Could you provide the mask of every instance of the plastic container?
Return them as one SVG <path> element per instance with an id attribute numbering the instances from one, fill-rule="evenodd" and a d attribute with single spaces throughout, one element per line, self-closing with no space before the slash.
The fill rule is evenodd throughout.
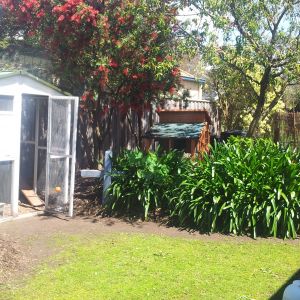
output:
<path id="1" fill-rule="evenodd" d="M 284 292 L 282 300 L 300 300 L 300 280 L 294 280 L 293 283 L 288 286 L 287 287 Z"/>
<path id="2" fill-rule="evenodd" d="M 102 173 L 102 171 L 98 170 L 87 169 L 83 169 L 82 171 L 81 169 L 81 177 L 86 178 L 100 178 Z"/>

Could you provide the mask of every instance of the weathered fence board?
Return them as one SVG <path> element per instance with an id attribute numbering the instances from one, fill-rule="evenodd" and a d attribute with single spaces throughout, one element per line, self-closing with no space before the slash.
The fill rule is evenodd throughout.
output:
<path id="1" fill-rule="evenodd" d="M 275 142 L 279 142 L 284 145 L 288 145 L 299 148 L 300 144 L 300 113 L 289 113 L 286 112 L 282 113 L 278 113 L 274 115 L 273 124 L 272 128 L 274 140 Z"/>
<path id="2" fill-rule="evenodd" d="M 136 112 L 130 111 L 130 115 L 129 119 L 121 115 L 119 111 L 114 111 L 112 117 L 109 129 L 101 145 L 99 145 L 102 158 L 105 151 L 110 149 L 115 153 L 119 153 L 123 149 L 133 149 L 137 147 L 138 127 L 138 117 Z M 91 167 L 91 162 L 93 159 L 93 148 L 94 146 L 93 129 L 86 111 L 81 110 L 80 113 L 79 122 L 77 150 L 77 164 L 78 168 L 86 168 Z M 165 109 L 183 109 L 192 110 L 203 109 L 207 110 L 212 120 L 212 124 L 210 127 L 211 134 L 219 134 L 219 128 L 218 111 L 214 107 L 210 101 L 187 101 L 183 102 L 173 101 L 169 101 L 162 107 Z M 151 127 L 152 124 L 159 122 L 159 117 L 154 108 L 153 111 L 144 111 L 142 118 L 142 135 Z"/>

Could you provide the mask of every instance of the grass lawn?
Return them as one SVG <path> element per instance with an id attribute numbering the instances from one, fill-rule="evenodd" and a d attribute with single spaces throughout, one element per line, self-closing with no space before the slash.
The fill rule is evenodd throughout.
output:
<path id="1" fill-rule="evenodd" d="M 133 299 L 268 299 L 296 271 L 300 268 L 300 248 L 299 243 L 287 243 L 283 241 L 272 241 L 262 240 L 256 241 L 231 239 L 209 240 L 192 240 L 152 235 L 128 234 L 108 234 L 90 238 L 78 235 L 59 235 L 52 239 L 56 248 L 64 249 L 58 254 L 49 258 L 47 262 L 37 268 L 35 274 L 14 288 L 5 288 L 0 293 L 0 299 Z"/>

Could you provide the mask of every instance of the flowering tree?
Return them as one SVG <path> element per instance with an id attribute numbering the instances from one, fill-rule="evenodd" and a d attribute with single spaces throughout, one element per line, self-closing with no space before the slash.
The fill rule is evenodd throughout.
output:
<path id="1" fill-rule="evenodd" d="M 135 1 L 127 0 L 0 0 L 0 4 L 8 20 L 19 25 L 18 32 L 33 43 L 40 45 L 48 51 L 51 57 L 59 66 L 58 74 L 60 78 L 71 78 L 76 85 L 82 87 L 82 98 L 85 107 L 89 109 L 92 120 L 97 149 L 105 134 L 104 122 L 107 126 L 114 111 L 119 111 L 125 118 L 129 110 L 136 112 L 140 122 L 143 111 L 150 108 L 151 104 L 169 97 L 176 91 L 179 75 L 178 60 L 184 49 L 181 39 L 176 39 L 174 32 L 176 28 L 176 7 L 172 5 L 171 1 L 145 0 Z M 141 133 L 139 131 L 139 142 Z"/>

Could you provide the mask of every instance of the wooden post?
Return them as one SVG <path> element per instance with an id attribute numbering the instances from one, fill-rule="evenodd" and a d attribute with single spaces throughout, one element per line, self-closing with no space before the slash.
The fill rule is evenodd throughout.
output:
<path id="1" fill-rule="evenodd" d="M 190 139 L 191 151 L 191 157 L 194 157 L 195 156 L 195 152 L 197 144 L 197 140 L 192 139 L 191 141 Z"/>
<path id="2" fill-rule="evenodd" d="M 208 123 L 205 123 L 205 125 L 201 132 L 199 137 L 198 148 L 198 154 L 199 158 L 201 158 L 203 153 L 205 152 L 209 152 L 209 146 L 210 138 L 209 127 Z"/>
<path id="3" fill-rule="evenodd" d="M 169 151 L 173 148 L 174 142 L 170 137 L 167 141 L 167 151 Z"/>
<path id="4" fill-rule="evenodd" d="M 153 139 L 147 138 L 145 138 L 144 141 L 144 149 L 147 153 L 148 152 L 151 146 Z"/>
<path id="5" fill-rule="evenodd" d="M 112 163 L 112 159 L 111 161 L 112 156 L 112 152 L 111 150 L 106 150 L 108 151 L 105 151 L 104 166 L 104 170 L 103 189 L 103 195 L 102 204 L 106 203 L 107 199 L 107 190 L 111 184 L 111 179 Z"/>

